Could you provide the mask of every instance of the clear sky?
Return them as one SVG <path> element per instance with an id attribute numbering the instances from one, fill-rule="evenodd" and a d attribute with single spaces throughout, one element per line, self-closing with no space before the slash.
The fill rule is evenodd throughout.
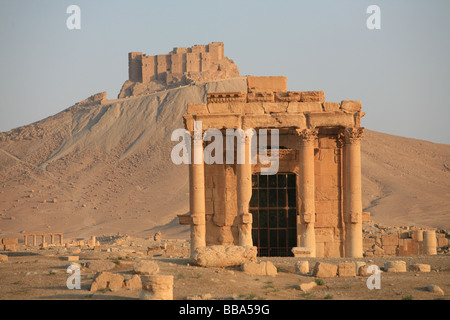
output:
<path id="1" fill-rule="evenodd" d="M 151 55 L 169 53 L 173 48 L 219 41 L 225 42 L 225 55 L 235 61 L 242 75 L 283 75 L 288 77 L 288 89 L 293 91 L 324 90 L 328 101 L 361 100 L 366 114 L 362 125 L 369 129 L 402 136 L 450 144 L 450 0 L 444 0 L 327 0 L 295 1 L 235 0 L 219 1 L 209 0 L 151 1 L 137 0 L 123 1 L 101 0 L 90 1 L 72 0 L 0 0 L 0 132 L 41 120 L 63 110 L 97 92 L 108 91 L 108 98 L 116 98 L 123 83 L 128 77 L 127 53 L 131 51 L 140 51 Z M 81 8 L 81 30 L 70 30 L 66 27 L 67 7 L 74 4 Z M 378 5 L 381 10 L 381 30 L 368 30 L 366 22 L 370 15 L 366 11 L 370 5 Z"/>

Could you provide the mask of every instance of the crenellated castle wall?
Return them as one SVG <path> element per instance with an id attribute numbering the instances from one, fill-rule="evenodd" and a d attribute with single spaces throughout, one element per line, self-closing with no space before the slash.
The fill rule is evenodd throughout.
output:
<path id="1" fill-rule="evenodd" d="M 207 45 L 198 45 L 188 48 L 175 48 L 169 54 L 161 55 L 149 56 L 140 52 L 129 52 L 129 80 L 133 82 L 138 82 L 145 83 L 156 80 L 168 82 L 172 75 L 182 75 L 186 74 L 204 72 L 216 67 L 220 61 L 224 59 L 224 44 L 221 42 L 213 42 Z"/>

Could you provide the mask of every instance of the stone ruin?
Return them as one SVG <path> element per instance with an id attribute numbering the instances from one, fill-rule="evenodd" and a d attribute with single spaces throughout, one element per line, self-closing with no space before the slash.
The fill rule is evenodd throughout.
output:
<path id="1" fill-rule="evenodd" d="M 176 47 L 170 53 L 150 56 L 141 52 L 130 52 L 128 56 L 128 67 L 129 79 L 124 84 L 118 97 L 119 99 L 131 96 L 145 94 L 175 86 L 186 85 L 195 81 L 209 81 L 229 78 L 234 77 L 239 77 L 239 70 L 232 60 L 228 59 L 224 54 L 224 44 L 221 42 L 213 42 L 207 45 L 196 45 L 192 47 Z"/>
<path id="2" fill-rule="evenodd" d="M 426 229 L 417 227 L 387 227 L 369 224 L 363 226 L 363 248 L 365 257 L 380 256 L 399 256 L 422 255 L 435 255 L 439 253 L 449 253 L 449 244 L 450 234 L 443 230 Z"/>
<path id="3" fill-rule="evenodd" d="M 212 143 L 194 135 L 194 121 L 202 122 L 202 134 L 209 129 L 217 129 L 223 134 L 229 129 L 256 130 L 267 129 L 266 140 L 271 134 L 270 130 L 279 129 L 279 148 L 267 147 L 268 154 L 279 153 L 279 171 L 274 175 L 259 174 L 264 166 L 259 160 L 256 164 L 251 164 L 248 157 L 243 164 L 213 164 L 205 165 L 203 161 L 190 164 L 190 214 L 179 216 L 180 223 L 191 225 L 191 255 L 199 248 L 218 245 L 256 246 L 259 256 L 290 256 L 327 257 L 363 257 L 360 143 L 364 130 L 361 126 L 362 111 L 360 101 L 326 102 L 324 91 L 288 92 L 286 77 L 257 77 L 249 76 L 247 92 L 229 92 L 207 93 L 207 104 L 189 104 L 184 119 L 185 127 L 191 134 L 192 149 L 201 147 L 199 154 Z M 250 136 L 237 134 L 241 153 L 250 150 Z M 261 134 L 256 134 L 257 141 L 261 141 Z"/>

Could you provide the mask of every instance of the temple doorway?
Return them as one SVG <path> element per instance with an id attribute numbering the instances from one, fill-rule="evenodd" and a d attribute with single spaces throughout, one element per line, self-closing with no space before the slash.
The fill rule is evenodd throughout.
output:
<path id="1" fill-rule="evenodd" d="M 252 233 L 253 243 L 258 249 L 258 256 L 293 256 L 291 249 L 297 246 L 297 178 L 296 174 L 290 173 L 279 173 L 275 175 L 262 175 L 258 174 L 252 175 L 252 197 L 250 203 L 250 211 L 253 216 Z"/>

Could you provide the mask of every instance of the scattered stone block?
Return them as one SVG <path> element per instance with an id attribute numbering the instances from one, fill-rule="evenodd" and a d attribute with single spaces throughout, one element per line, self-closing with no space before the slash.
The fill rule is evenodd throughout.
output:
<path id="1" fill-rule="evenodd" d="M 0 263 L 3 263 L 8 262 L 8 256 L 6 255 L 0 255 Z"/>
<path id="2" fill-rule="evenodd" d="M 337 276 L 338 266 L 333 264 L 325 263 L 321 262 L 317 262 L 313 270 L 313 276 L 319 278 L 328 278 L 335 277 Z"/>
<path id="3" fill-rule="evenodd" d="M 367 272 L 369 265 L 368 265 L 364 262 L 357 262 L 356 265 L 356 271 L 358 276 L 368 276 L 372 274 Z"/>
<path id="4" fill-rule="evenodd" d="M 62 260 L 65 261 L 79 261 L 79 256 L 64 256 L 59 258 Z"/>
<path id="5" fill-rule="evenodd" d="M 159 230 L 154 236 L 154 241 L 161 241 L 162 239 L 162 234 Z"/>
<path id="6" fill-rule="evenodd" d="M 338 268 L 338 273 L 339 277 L 355 277 L 356 275 L 356 267 L 354 263 L 349 262 L 345 262 L 343 263 L 339 263 Z"/>
<path id="7" fill-rule="evenodd" d="M 140 296 L 141 300 L 173 300 L 173 276 L 163 275 L 153 275 L 149 276 L 141 276 L 142 282 L 142 290 Z"/>
<path id="8" fill-rule="evenodd" d="M 389 261 L 384 263 L 384 271 L 389 272 L 405 272 L 407 271 L 406 266 L 406 262 L 402 261 Z"/>
<path id="9" fill-rule="evenodd" d="M 17 245 L 18 243 L 18 239 L 16 238 L 4 238 L 0 240 L 3 245 Z"/>
<path id="10" fill-rule="evenodd" d="M 439 294 L 440 295 L 445 295 L 445 293 L 443 289 L 436 285 L 430 285 L 426 287 L 426 290 L 430 292 Z"/>
<path id="11" fill-rule="evenodd" d="M 241 266 L 242 271 L 245 273 L 253 275 L 270 276 L 276 276 L 277 274 L 277 269 L 273 264 L 272 262 L 268 261 L 266 262 L 262 262 L 258 263 L 252 262 L 243 263 Z"/>
<path id="12" fill-rule="evenodd" d="M 6 244 L 4 245 L 3 246 L 3 250 L 6 251 L 16 251 L 16 245 L 14 244 Z"/>
<path id="13" fill-rule="evenodd" d="M 115 268 L 116 264 L 110 261 L 98 260 L 96 261 L 90 261 L 86 263 L 86 267 L 90 270 L 94 272 L 102 272 L 111 270 Z"/>
<path id="14" fill-rule="evenodd" d="M 109 289 L 112 291 L 116 291 L 122 288 L 123 286 L 124 279 L 120 274 L 116 274 L 107 272 L 101 272 L 96 275 L 90 289 L 91 292 L 95 292 L 99 290 Z"/>
<path id="15" fill-rule="evenodd" d="M 105 245 L 98 245 L 94 246 L 93 250 L 97 252 L 102 251 L 107 251 L 108 247 Z"/>
<path id="16" fill-rule="evenodd" d="M 431 272 L 431 266 L 428 264 L 415 264 L 411 266 L 410 267 L 411 271 L 416 272 Z"/>
<path id="17" fill-rule="evenodd" d="M 311 281 L 313 282 L 303 283 L 299 285 L 299 289 L 304 292 L 308 292 L 317 286 L 317 283 L 315 281 Z"/>
<path id="18" fill-rule="evenodd" d="M 309 269 L 309 262 L 307 261 L 297 261 L 295 264 L 295 271 L 301 274 L 308 274 L 310 270 Z"/>
<path id="19" fill-rule="evenodd" d="M 247 262 L 255 262 L 257 254 L 257 247 L 244 246 L 224 245 L 217 245 L 215 246 L 208 246 L 196 249 L 192 256 L 191 262 L 196 265 L 206 267 L 220 267 L 237 266 Z"/>
<path id="20" fill-rule="evenodd" d="M 138 290 L 136 289 L 142 290 L 142 283 L 141 279 L 139 275 L 135 274 L 136 275 L 133 275 L 131 279 L 125 280 L 125 281 L 124 285 L 126 289 L 133 290 Z"/>
<path id="21" fill-rule="evenodd" d="M 142 260 L 134 264 L 133 268 L 135 273 L 141 275 L 154 275 L 159 273 L 159 267 L 157 263 L 158 262 L 147 260 Z"/>

